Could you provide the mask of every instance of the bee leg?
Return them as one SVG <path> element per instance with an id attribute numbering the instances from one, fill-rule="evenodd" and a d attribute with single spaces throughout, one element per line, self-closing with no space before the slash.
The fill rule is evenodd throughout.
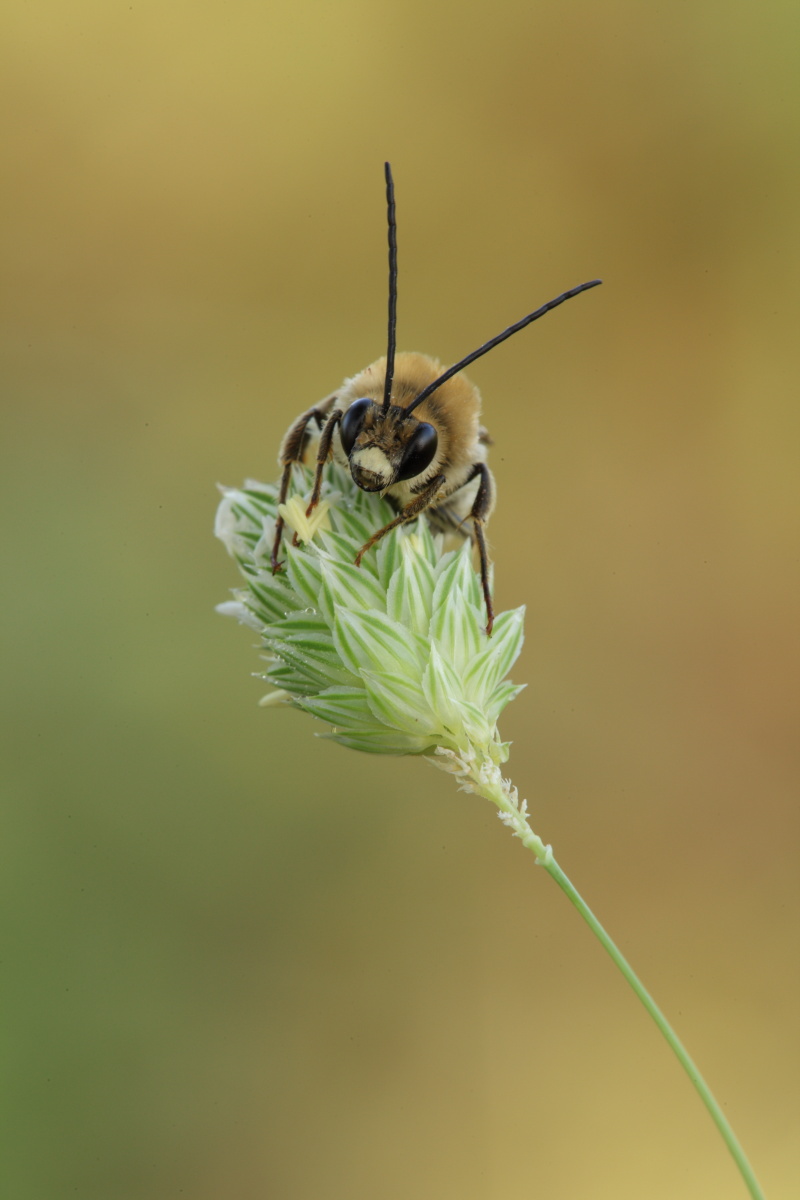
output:
<path id="1" fill-rule="evenodd" d="M 484 525 L 493 503 L 493 483 L 491 472 L 484 462 L 475 463 L 466 483 L 480 476 L 478 490 L 470 514 L 473 524 L 474 538 L 478 549 L 480 562 L 481 584 L 485 603 L 487 618 L 486 635 L 491 636 L 494 620 L 494 610 L 489 585 L 489 564 L 484 531 Z"/>
<path id="2" fill-rule="evenodd" d="M 330 414 L 324 427 L 319 442 L 316 469 L 315 481 L 308 507 L 306 511 L 306 516 L 310 517 L 319 502 L 324 467 L 331 456 L 331 445 L 334 432 L 343 415 L 342 410 L 335 408 Z"/>
<path id="3" fill-rule="evenodd" d="M 283 564 L 278 558 L 285 521 L 279 513 L 276 518 L 275 533 L 271 555 L 271 567 L 273 575 L 279 572 Z M 278 501 L 279 506 L 285 503 L 291 478 L 293 460 L 289 460 L 284 464 L 281 479 Z"/>
<path id="4" fill-rule="evenodd" d="M 355 565 L 360 567 L 363 555 L 388 533 L 395 528 L 413 519 L 433 502 L 441 487 L 446 480 L 444 475 L 439 474 L 433 478 L 417 496 L 391 521 L 377 532 L 362 546 L 355 559 Z"/>
<path id="5" fill-rule="evenodd" d="M 319 502 L 324 467 L 331 455 L 331 444 L 334 431 L 343 414 L 342 410 L 334 409 L 327 419 L 321 434 L 318 450 L 314 485 L 310 501 L 306 511 L 306 516 L 310 516 Z M 292 540 L 292 545 L 297 546 L 299 542 L 298 534 L 295 533 Z"/>
<path id="6" fill-rule="evenodd" d="M 327 419 L 327 410 L 336 398 L 335 394 L 320 405 L 308 410 L 289 428 L 283 440 L 279 457 L 279 464 L 283 467 L 278 498 L 278 506 L 286 502 L 294 463 L 302 461 L 309 438 L 308 425 L 315 419 L 319 429 L 323 429 Z M 277 573 L 282 565 L 278 558 L 284 525 L 283 517 L 277 516 L 275 530 L 275 535 L 271 555 L 271 566 L 273 575 Z"/>

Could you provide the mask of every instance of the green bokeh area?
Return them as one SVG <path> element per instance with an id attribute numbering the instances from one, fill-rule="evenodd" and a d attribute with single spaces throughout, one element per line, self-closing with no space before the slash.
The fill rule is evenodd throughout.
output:
<path id="1" fill-rule="evenodd" d="M 716 1091 L 771 1198 L 798 1192 L 798 519 L 798 321 L 800 85 L 797 6 L 604 4 L 366 5 L 13 3 L 0 16 L 3 159 L 2 399 L 3 693 L 3 1140 L 0 1193 L 16 1200 L 527 1199 L 701 1200 L 745 1194 L 714 1129 L 670 1055 L 567 903 L 485 806 L 419 760 L 375 760 L 314 738 L 315 722 L 289 710 L 261 710 L 255 637 L 212 611 L 237 583 L 235 567 L 211 536 L 216 483 L 274 477 L 279 440 L 291 419 L 384 351 L 386 248 L 382 163 L 391 158 L 397 183 L 400 256 L 399 345 L 453 361 L 558 292 L 597 275 L 605 280 L 476 364 L 500 498 L 489 529 L 499 610 L 527 604 L 527 642 L 513 678 L 530 685 L 503 717 L 512 777 L 529 801 L 533 822 L 643 976 Z"/>

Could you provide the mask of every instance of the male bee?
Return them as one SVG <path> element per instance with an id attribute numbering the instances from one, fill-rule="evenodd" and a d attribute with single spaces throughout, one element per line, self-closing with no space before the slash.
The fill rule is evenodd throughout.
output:
<path id="1" fill-rule="evenodd" d="M 319 434 L 315 481 L 307 511 L 309 517 L 319 502 L 324 466 L 331 456 L 346 467 L 359 488 L 388 497 L 398 516 L 374 533 L 359 551 L 354 562 L 359 566 L 363 557 L 386 533 L 426 511 L 435 528 L 464 534 L 464 524 L 469 518 L 480 561 L 481 581 L 487 616 L 486 634 L 491 635 L 494 617 L 489 581 L 489 566 L 484 529 L 495 503 L 494 479 L 485 461 L 490 438 L 480 423 L 481 398 L 477 388 L 460 373 L 463 368 L 558 305 L 601 282 L 596 279 L 572 288 L 535 310 L 447 369 L 434 359 L 418 353 L 396 353 L 397 253 L 395 196 L 390 164 L 385 164 L 389 254 L 388 352 L 298 418 L 287 431 L 280 448 L 279 463 L 282 468 L 279 502 L 286 502 L 293 464 L 302 461 L 315 423 Z M 279 554 L 284 522 L 278 517 L 271 559 L 273 574 L 281 569 Z"/>

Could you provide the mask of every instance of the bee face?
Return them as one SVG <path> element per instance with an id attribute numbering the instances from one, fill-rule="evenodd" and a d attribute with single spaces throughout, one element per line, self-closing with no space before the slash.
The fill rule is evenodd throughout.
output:
<path id="1" fill-rule="evenodd" d="M 343 414 L 331 447 L 336 459 L 349 470 L 354 481 L 362 490 L 380 492 L 401 508 L 437 475 L 445 474 L 448 492 L 463 485 L 475 460 L 485 458 L 485 448 L 479 444 L 481 399 L 477 389 L 462 373 L 448 381 L 412 413 L 407 408 L 421 392 L 443 373 L 440 361 L 418 353 L 397 353 L 389 407 L 383 406 L 387 361 L 383 357 L 343 383 L 332 402 Z"/>
<path id="2" fill-rule="evenodd" d="M 438 445 L 438 435 L 435 427 L 431 424 L 406 415 L 404 409 L 392 405 L 386 410 L 375 401 L 366 396 L 355 400 L 343 415 L 340 432 L 340 440 L 354 482 L 366 492 L 383 492 L 397 483 L 410 480 L 424 473 L 434 460 Z"/>

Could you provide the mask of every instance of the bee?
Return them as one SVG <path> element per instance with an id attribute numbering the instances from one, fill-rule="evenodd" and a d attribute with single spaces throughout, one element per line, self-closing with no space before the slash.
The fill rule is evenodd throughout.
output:
<path id="1" fill-rule="evenodd" d="M 357 567 L 366 553 L 390 531 L 426 512 L 435 528 L 465 535 L 464 522 L 472 521 L 471 535 L 479 554 L 481 582 L 487 617 L 486 632 L 490 637 L 494 619 L 485 528 L 495 504 L 495 482 L 486 461 L 490 437 L 480 422 L 481 402 L 479 390 L 460 373 L 465 367 L 561 303 L 601 283 L 599 278 L 574 287 L 532 312 L 445 370 L 439 361 L 419 353 L 396 353 L 397 269 L 396 204 L 390 163 L 385 164 L 389 259 L 388 345 L 386 354 L 293 421 L 282 442 L 278 459 L 282 470 L 278 503 L 286 503 L 293 465 L 303 460 L 313 433 L 319 433 L 315 480 L 306 515 L 310 516 L 319 502 L 324 467 L 332 456 L 349 471 L 358 488 L 386 496 L 398 515 L 372 535 L 355 557 Z M 279 557 L 284 521 L 278 517 L 270 564 L 274 574 L 282 568 Z"/>

